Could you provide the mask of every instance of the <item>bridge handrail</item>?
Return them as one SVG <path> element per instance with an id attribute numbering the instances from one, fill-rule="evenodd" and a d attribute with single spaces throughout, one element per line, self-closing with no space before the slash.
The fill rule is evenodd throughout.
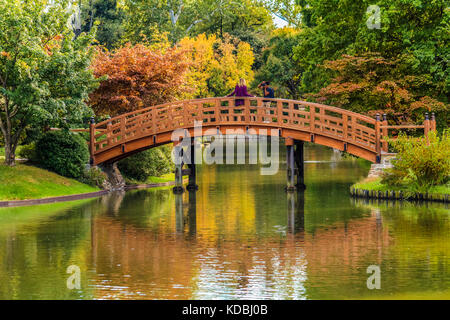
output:
<path id="1" fill-rule="evenodd" d="M 279 102 L 278 101 L 305 105 L 308 106 L 314 106 L 319 108 L 323 108 L 344 114 L 344 113 L 351 116 L 355 116 L 371 124 L 375 124 L 376 120 L 373 118 L 348 110 L 332 106 L 325 105 L 317 103 L 299 100 L 276 98 L 252 97 L 209 97 L 203 98 L 181 100 L 163 103 L 164 104 L 155 105 L 137 110 L 131 111 L 111 118 L 100 122 L 95 125 L 96 129 L 106 125 L 110 122 L 121 118 L 129 116 L 134 114 L 141 113 L 155 109 L 155 108 L 167 106 L 177 103 L 177 104 L 201 102 L 204 101 L 213 101 L 217 100 L 226 101 L 240 99 L 252 99 L 268 101 Z"/>
<path id="2" fill-rule="evenodd" d="M 346 149 L 348 143 L 357 148 L 366 150 L 371 154 L 380 155 L 381 121 L 348 110 L 306 101 L 287 99 L 256 97 L 211 97 L 169 102 L 133 111 L 108 119 L 96 124 L 92 123 L 90 129 L 91 136 L 90 143 L 91 155 L 93 159 L 99 154 L 118 146 L 125 152 L 125 144 L 147 137 L 163 134 L 178 129 L 184 129 L 193 128 L 194 121 L 201 121 L 206 126 L 245 127 L 252 126 L 256 128 L 276 128 L 293 132 L 302 132 L 304 139 L 309 139 L 309 134 L 313 140 L 315 135 L 319 135 L 331 142 L 332 146 Z M 238 106 L 234 105 L 236 100 L 242 100 L 243 104 Z M 265 104 L 268 101 L 272 103 Z"/>

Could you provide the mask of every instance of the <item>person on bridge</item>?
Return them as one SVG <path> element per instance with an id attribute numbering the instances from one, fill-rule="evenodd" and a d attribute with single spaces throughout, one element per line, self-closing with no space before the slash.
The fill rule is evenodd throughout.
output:
<path id="1" fill-rule="evenodd" d="M 274 97 L 274 92 L 273 88 L 269 87 L 270 83 L 269 81 L 262 81 L 257 87 L 263 90 L 263 95 L 265 98 L 269 98 L 273 99 Z M 266 111 L 267 112 L 265 113 L 270 115 L 270 111 L 271 101 L 269 100 L 263 100 L 263 107 Z M 266 123 L 270 123 L 269 119 L 267 118 L 265 118 L 263 122 Z"/>
<path id="2" fill-rule="evenodd" d="M 254 97 L 254 96 L 248 93 L 246 84 L 245 79 L 241 78 L 236 86 L 234 90 L 231 94 L 227 95 L 227 97 L 235 96 L 238 97 Z M 242 99 L 236 99 L 235 102 L 235 106 L 239 106 L 244 105 L 244 100 Z"/>

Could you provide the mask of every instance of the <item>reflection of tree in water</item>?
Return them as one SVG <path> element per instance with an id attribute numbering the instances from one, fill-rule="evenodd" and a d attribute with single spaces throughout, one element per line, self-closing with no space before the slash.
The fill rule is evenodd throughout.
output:
<path id="1" fill-rule="evenodd" d="M 385 279 L 385 287 L 389 287 L 393 290 L 397 288 L 408 288 L 408 292 L 422 292 L 424 288 L 436 292 L 448 290 L 450 286 L 450 233 L 450 212 L 446 204 L 422 202 L 418 203 L 403 201 L 386 201 L 357 199 L 353 200 L 356 206 L 368 208 L 379 213 L 382 217 L 384 227 L 389 229 L 394 236 L 395 245 L 383 257 L 384 269 L 395 270 L 395 273 L 387 273 Z"/>
<path id="2" fill-rule="evenodd" d="M 265 298 L 320 298 L 324 293 L 315 288 L 320 284 L 330 295 L 350 295 L 356 292 L 355 285 L 365 284 L 366 274 L 360 270 L 371 264 L 382 263 L 384 252 L 392 245 L 388 230 L 381 226 L 375 211 L 367 217 L 316 229 L 314 234 L 306 233 L 301 229 L 303 222 L 299 213 L 303 210 L 302 205 L 288 200 L 287 212 L 288 230 L 287 234 L 273 233 L 264 237 L 243 237 L 230 233 L 218 238 L 210 233 L 208 222 L 202 219 L 196 219 L 197 228 L 195 236 L 190 235 L 188 212 L 193 209 L 190 203 L 183 202 L 182 232 L 187 236 L 177 236 L 177 221 L 159 221 L 172 227 L 159 227 L 161 233 L 130 224 L 125 229 L 119 220 L 100 217 L 95 220 L 96 241 L 93 245 L 98 253 L 95 259 L 96 271 L 96 298 L 112 297 L 181 298 L 213 298 L 218 297 Z M 112 279 L 107 286 L 102 283 L 102 279 Z M 329 286 L 323 286 L 325 279 Z M 185 194 L 184 201 L 190 196 Z M 295 219 L 289 218 L 290 213 Z"/>
<path id="3" fill-rule="evenodd" d="M 8 233 L 0 235 L 0 298 L 5 299 L 74 299 L 89 296 L 86 273 L 87 269 L 86 260 L 85 243 L 90 240 L 92 206 L 96 207 L 97 198 L 86 203 L 58 210 L 42 222 L 41 218 L 38 224 L 25 224 L 18 229 Z M 87 290 L 67 290 L 66 283 L 67 277 L 66 270 L 68 265 L 77 264 L 82 270 L 82 288 Z M 45 205 L 43 206 L 28 207 L 28 210 L 52 210 L 55 205 Z"/>

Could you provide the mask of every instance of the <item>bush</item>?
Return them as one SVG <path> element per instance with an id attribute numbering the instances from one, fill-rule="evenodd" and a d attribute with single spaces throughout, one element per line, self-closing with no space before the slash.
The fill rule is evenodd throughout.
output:
<path id="1" fill-rule="evenodd" d="M 81 177 L 83 173 L 85 165 L 89 160 L 89 153 L 87 143 L 80 135 L 64 130 L 58 131 L 50 131 L 43 135 L 43 137 L 36 142 L 36 159 L 39 165 L 49 170 L 64 176 L 77 179 Z"/>
<path id="2" fill-rule="evenodd" d="M 107 178 L 106 174 L 97 167 L 92 167 L 88 169 L 84 169 L 82 177 L 78 180 L 83 183 L 96 187 L 103 188 L 104 184 Z"/>
<path id="3" fill-rule="evenodd" d="M 165 145 L 138 153 L 118 162 L 118 168 L 124 176 L 126 178 L 140 182 L 146 182 L 150 176 L 159 176 L 171 172 L 174 168 L 174 166 L 171 157 L 172 147 Z"/>
<path id="4" fill-rule="evenodd" d="M 396 140 L 389 140 L 389 143 L 393 146 L 397 153 L 397 159 L 393 161 L 393 168 L 386 170 L 381 183 L 392 185 L 403 185 L 414 191 L 425 192 L 432 186 L 446 184 L 450 178 L 450 130 L 445 130 L 440 138 L 436 132 L 430 132 L 428 136 L 428 143 L 426 137 L 417 138 L 413 137 L 408 137 L 401 133 Z"/>
<path id="5" fill-rule="evenodd" d="M 37 162 L 36 144 L 34 142 L 30 143 L 31 144 L 21 146 L 20 150 L 19 148 L 18 151 L 19 158 L 26 159 L 31 162 Z"/>

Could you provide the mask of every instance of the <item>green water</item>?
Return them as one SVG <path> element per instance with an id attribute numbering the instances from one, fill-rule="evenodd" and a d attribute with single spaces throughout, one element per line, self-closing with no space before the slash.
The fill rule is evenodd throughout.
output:
<path id="1" fill-rule="evenodd" d="M 427 298 L 450 299 L 450 210 L 442 204 L 421 205 L 354 201 L 349 196 L 349 186 L 367 174 L 368 164 L 361 160 L 343 159 L 331 149 L 308 145 L 305 152 L 306 192 L 287 196 L 284 190 L 285 174 L 283 167 L 276 176 L 262 176 L 257 165 L 203 165 L 198 170 L 199 191 L 176 196 L 170 189 L 143 190 L 113 194 L 87 201 L 0 210 L 0 299 L 316 299 Z M 367 286 L 367 268 L 372 265 L 379 266 L 381 288 L 369 290 Z M 68 289 L 66 269 L 73 264 L 80 268 L 80 288 Z"/>

